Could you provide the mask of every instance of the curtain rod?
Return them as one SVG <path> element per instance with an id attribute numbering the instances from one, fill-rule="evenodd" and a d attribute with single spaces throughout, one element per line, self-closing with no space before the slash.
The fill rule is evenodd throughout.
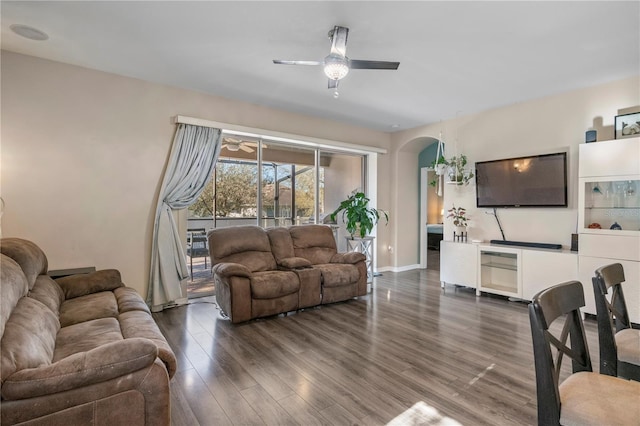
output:
<path id="1" fill-rule="evenodd" d="M 386 154 L 387 150 L 383 148 L 372 147 L 350 143 L 299 135 L 273 131 L 221 122 L 179 115 L 178 115 L 174 118 L 176 123 L 188 124 L 206 127 L 211 127 L 218 128 L 228 133 L 234 134 L 240 136 L 260 137 L 282 142 L 286 142 L 309 147 L 333 149 L 338 149 L 355 153 L 366 154 L 373 153 Z"/>

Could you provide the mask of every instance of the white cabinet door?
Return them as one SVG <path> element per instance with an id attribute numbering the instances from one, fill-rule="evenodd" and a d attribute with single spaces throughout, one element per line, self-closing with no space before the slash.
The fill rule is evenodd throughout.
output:
<path id="1" fill-rule="evenodd" d="M 627 138 L 615 140 L 584 144 L 579 144 L 579 177 L 589 177 L 631 175 L 635 175 L 640 174 L 640 138 Z"/>
<path id="2" fill-rule="evenodd" d="M 479 291 L 486 292 L 520 299 L 522 296 L 522 249 L 482 245 L 479 248 L 478 254 L 479 260 L 478 276 L 479 280 Z"/>
<path id="3" fill-rule="evenodd" d="M 445 283 L 462 285 L 467 287 L 476 288 L 477 278 L 477 247 L 475 244 L 446 241 L 440 241 L 440 278 L 441 282 Z"/>
<path id="4" fill-rule="evenodd" d="M 626 281 L 622 285 L 627 307 L 631 321 L 640 325 L 640 262 L 630 261 L 608 258 L 583 256 L 579 256 L 579 278 L 584 287 L 586 305 L 583 311 L 590 314 L 596 315 L 596 312 L 592 282 L 596 269 L 603 266 L 614 263 L 621 263 L 624 269 Z"/>
<path id="5" fill-rule="evenodd" d="M 540 291 L 559 283 L 578 279 L 578 257 L 577 253 L 567 252 L 554 252 L 538 250 L 522 250 L 522 267 L 523 291 L 522 298 L 526 300 L 532 300 L 533 296 Z"/>

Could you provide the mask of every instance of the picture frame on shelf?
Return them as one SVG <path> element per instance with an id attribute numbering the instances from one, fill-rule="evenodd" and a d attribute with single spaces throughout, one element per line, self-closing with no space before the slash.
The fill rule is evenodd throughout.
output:
<path id="1" fill-rule="evenodd" d="M 614 139 L 620 139 L 632 137 L 640 137 L 640 112 L 633 113 L 615 116 L 614 125 Z"/>

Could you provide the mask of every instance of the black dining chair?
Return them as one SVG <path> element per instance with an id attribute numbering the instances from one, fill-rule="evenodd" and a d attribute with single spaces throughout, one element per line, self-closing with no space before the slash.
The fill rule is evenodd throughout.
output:
<path id="1" fill-rule="evenodd" d="M 592 366 L 580 310 L 585 305 L 582 284 L 577 281 L 569 281 L 546 289 L 536 294 L 529 306 L 535 365 L 538 412 L 538 425 L 637 425 L 640 418 L 640 382 L 631 381 L 592 372 Z M 561 362 L 565 356 L 572 360 L 572 373 L 560 384 Z M 549 329 L 557 319 L 563 325 L 558 336 Z M 559 328 L 554 325 L 552 330 Z"/>
<path id="2" fill-rule="evenodd" d="M 600 353 L 600 373 L 640 381 L 640 329 L 634 328 L 630 321 L 622 285 L 625 281 L 624 268 L 620 263 L 614 263 L 597 269 L 592 280 L 596 307 Z M 607 297 L 610 289 L 611 295 L 610 299 Z"/>

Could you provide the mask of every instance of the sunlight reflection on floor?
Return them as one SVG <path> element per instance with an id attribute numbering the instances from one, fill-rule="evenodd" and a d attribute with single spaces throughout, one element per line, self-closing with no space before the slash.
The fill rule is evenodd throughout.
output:
<path id="1" fill-rule="evenodd" d="M 387 426 L 462 426 L 460 423 L 439 413 L 438 410 L 430 406 L 424 402 L 420 401 L 399 415 L 387 424 Z"/>

